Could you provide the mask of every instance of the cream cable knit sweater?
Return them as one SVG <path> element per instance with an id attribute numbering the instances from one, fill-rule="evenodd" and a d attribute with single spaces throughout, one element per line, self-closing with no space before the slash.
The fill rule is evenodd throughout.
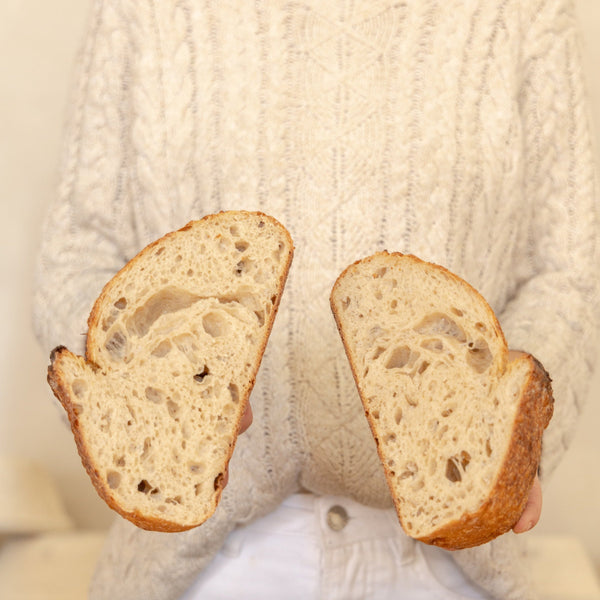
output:
<path id="1" fill-rule="evenodd" d="M 80 65 L 65 148 L 62 184 L 44 229 L 34 308 L 37 334 L 47 350 L 60 343 L 82 352 L 87 315 L 103 284 L 146 243 L 192 219 L 223 209 L 260 209 L 280 219 L 291 231 L 297 250 L 284 298 L 252 398 L 256 421 L 236 446 L 229 483 L 217 514 L 202 527 L 183 534 L 147 533 L 118 520 L 95 578 L 93 598 L 164 600 L 178 597 L 213 556 L 232 527 L 263 514 L 301 486 L 317 493 L 345 494 L 373 506 L 391 505 L 382 473 L 328 305 L 329 290 L 340 271 L 352 261 L 383 248 L 413 253 L 450 268 L 478 288 L 498 313 L 510 347 L 526 349 L 540 358 L 554 378 L 556 413 L 544 439 L 543 477 L 553 470 L 571 438 L 596 354 L 597 292 L 597 194 L 572 7 L 564 0 L 257 0 L 253 2 L 182 0 L 178 2 L 95 0 Z M 499 599 L 530 598 L 512 533 L 490 544 L 454 555 L 467 573 Z"/>

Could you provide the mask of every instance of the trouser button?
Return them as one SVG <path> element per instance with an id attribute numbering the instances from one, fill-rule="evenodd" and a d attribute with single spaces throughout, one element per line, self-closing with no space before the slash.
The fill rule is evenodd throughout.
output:
<path id="1" fill-rule="evenodd" d="M 339 505 L 334 505 L 328 510 L 326 518 L 327 524 L 333 531 L 341 531 L 345 527 L 348 522 L 349 518 L 348 514 L 345 508 Z"/>

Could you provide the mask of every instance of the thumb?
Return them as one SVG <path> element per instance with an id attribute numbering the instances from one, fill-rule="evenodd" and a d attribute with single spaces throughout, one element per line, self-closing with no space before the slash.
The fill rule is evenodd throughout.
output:
<path id="1" fill-rule="evenodd" d="M 513 528 L 514 533 L 523 533 L 533 528 L 538 522 L 541 516 L 542 502 L 542 491 L 540 482 L 536 473 L 536 475 L 525 508 L 521 516 Z"/>

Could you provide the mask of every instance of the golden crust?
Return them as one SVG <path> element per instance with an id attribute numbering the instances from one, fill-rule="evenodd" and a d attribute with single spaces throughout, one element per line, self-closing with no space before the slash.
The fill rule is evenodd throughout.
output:
<path id="1" fill-rule="evenodd" d="M 512 529 L 520 517 L 525 507 L 539 464 L 542 445 L 542 435 L 550 420 L 553 412 L 553 399 L 550 377 L 538 361 L 530 354 L 521 359 L 529 361 L 531 365 L 529 378 L 523 389 L 509 448 L 503 462 L 503 466 L 487 499 L 476 512 L 465 515 L 460 519 L 445 526 L 420 539 L 421 541 L 447 549 L 456 550 L 483 544 Z"/>
<path id="2" fill-rule="evenodd" d="M 540 362 L 533 355 L 525 354 L 517 360 L 527 360 L 530 364 L 530 375 L 523 388 L 509 447 L 503 465 L 488 497 L 477 510 L 439 528 L 427 536 L 415 538 L 422 542 L 450 550 L 457 550 L 484 544 L 510 530 L 517 522 L 525 507 L 539 464 L 542 445 L 542 435 L 550 420 L 553 412 L 553 397 L 550 377 Z M 331 307 L 363 405 L 368 423 L 377 446 L 377 450 L 392 494 L 399 520 L 404 529 L 408 532 L 402 521 L 401 508 L 393 493 L 393 476 L 380 447 L 376 424 L 369 412 L 358 374 L 358 370 L 351 354 L 334 299 L 337 287 L 347 274 L 358 266 L 382 256 L 406 258 L 419 264 L 437 269 L 467 288 L 482 301 L 487 308 L 505 352 L 503 368 L 508 359 L 508 350 L 504 335 L 493 311 L 487 302 L 475 288 L 442 266 L 427 262 L 415 256 L 383 251 L 349 265 L 340 275 L 334 284 L 330 298 Z"/>
<path id="3" fill-rule="evenodd" d="M 211 504 L 200 518 L 197 523 L 184 525 L 179 523 L 146 515 L 138 511 L 127 511 L 119 503 L 101 478 L 91 457 L 83 434 L 79 425 L 77 402 L 72 398 L 70 387 L 65 380 L 61 364 L 65 359 L 74 359 L 82 364 L 86 364 L 96 371 L 99 367 L 89 360 L 94 336 L 93 332 L 98 325 L 98 321 L 104 300 L 109 294 L 113 285 L 126 271 L 135 268 L 135 264 L 140 258 L 151 252 L 154 247 L 170 238 L 188 230 L 201 221 L 210 221 L 227 212 L 223 211 L 214 215 L 209 215 L 198 221 L 192 221 L 177 231 L 171 232 L 147 246 L 124 266 L 105 286 L 95 303 L 88 319 L 88 333 L 86 351 L 86 358 L 76 356 L 63 346 L 59 346 L 51 352 L 47 380 L 53 392 L 67 413 L 77 449 L 83 465 L 100 497 L 106 502 L 109 507 L 137 526 L 143 529 L 162 532 L 181 532 L 200 525 L 214 514 L 224 487 L 223 474 L 214 481 L 215 493 Z M 273 308 L 266 320 L 266 334 L 261 345 L 257 350 L 256 368 L 247 387 L 241 391 L 234 436 L 224 463 L 226 469 L 232 456 L 239 432 L 243 415 L 248 403 L 250 394 L 254 386 L 256 375 L 269 338 L 280 303 L 283 290 L 293 256 L 294 246 L 288 231 L 274 218 L 260 212 L 236 211 L 239 213 L 257 216 L 275 225 L 286 236 L 290 250 L 287 260 L 282 270 L 283 275 L 277 285 L 277 293 Z"/>

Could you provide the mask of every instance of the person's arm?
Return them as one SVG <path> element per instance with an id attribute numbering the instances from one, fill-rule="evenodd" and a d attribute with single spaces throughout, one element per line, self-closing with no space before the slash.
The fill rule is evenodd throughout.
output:
<path id="1" fill-rule="evenodd" d="M 145 187 L 139 183 L 146 144 L 152 144 L 135 125 L 135 97 L 144 94 L 135 86 L 153 84 L 132 78 L 130 68 L 133 61 L 143 61 L 140 32 L 136 28 L 135 15 L 122 14 L 127 5 L 115 0 L 95 0 L 71 105 L 72 118 L 67 128 L 60 189 L 45 222 L 37 274 L 34 304 L 34 327 L 41 345 L 47 352 L 61 343 L 83 355 L 88 313 L 104 284 L 149 241 L 159 226 L 139 231 L 145 221 L 133 212 L 143 210 Z M 280 437 L 285 439 L 288 422 L 273 424 L 277 411 L 264 411 L 262 394 L 257 394 L 252 404 L 261 426 L 255 426 L 239 438 L 230 465 L 230 477 L 216 512 L 204 525 L 184 533 L 159 533 L 143 531 L 118 516 L 109 534 L 93 578 L 90 594 L 91 600 L 176 600 L 192 583 L 197 575 L 214 557 L 233 528 L 271 510 L 290 492 L 296 481 L 296 466 L 264 432 L 264 427 L 280 427 Z M 169 229 L 173 223 L 163 218 L 160 225 Z M 251 412 L 244 417 L 243 428 L 250 424 Z M 176 208 L 163 204 L 155 210 Z M 136 182 L 129 180 L 135 170 Z M 146 10 L 135 5 L 136 12 Z M 147 134 L 152 134 L 151 122 Z"/>
<path id="2" fill-rule="evenodd" d="M 142 236 L 136 231 L 132 212 L 136 206 L 127 177 L 135 157 L 128 141 L 131 123 L 128 72 L 131 47 L 127 22 L 120 12 L 119 2 L 97 0 L 93 5 L 84 47 L 78 62 L 78 71 L 69 109 L 71 117 L 67 125 L 59 191 L 46 217 L 36 276 L 33 319 L 36 335 L 46 352 L 62 343 L 78 354 L 84 354 L 88 316 L 94 302 L 103 287 L 125 263 L 138 252 Z M 117 516 L 107 539 L 103 553 L 95 571 L 90 598 L 118 600 L 153 599 L 176 600 L 191 583 L 199 570 L 212 559 L 235 522 L 230 510 L 225 509 L 230 492 L 225 493 L 217 514 L 204 526 L 183 534 L 163 534 L 144 531 Z"/>
<path id="3" fill-rule="evenodd" d="M 520 285 L 499 319 L 509 347 L 530 352 L 540 360 L 552 377 L 555 402 L 554 415 L 544 434 L 539 478 L 542 485 L 556 467 L 573 437 L 576 424 L 586 398 L 592 372 L 597 361 L 599 314 L 598 183 L 579 52 L 577 26 L 572 2 L 568 0 L 546 0 L 542 2 L 523 2 L 523 59 L 525 63 L 521 97 L 525 160 L 524 171 L 525 198 L 535 212 L 532 227 L 513 262 L 519 269 Z M 498 598 L 522 598 L 521 590 L 528 580 L 527 567 L 514 536 L 504 535 L 483 546 L 456 552 L 452 555 L 466 574 L 491 588 Z M 536 513 L 541 509 L 541 489 L 536 481 L 529 500 L 537 504 Z M 519 581 L 504 577 L 504 573 L 515 574 Z M 525 518 L 516 529 L 525 525 Z"/>
<path id="4" fill-rule="evenodd" d="M 532 227 L 514 264 L 521 265 L 521 284 L 500 318 L 509 346 L 530 352 L 542 362 L 552 377 L 555 402 L 554 415 L 544 435 L 540 475 L 542 482 L 556 466 L 572 438 L 577 420 L 586 397 L 589 381 L 598 356 L 598 283 L 600 266 L 598 247 L 598 187 L 587 102 L 579 52 L 577 27 L 572 3 L 565 0 L 548 0 L 535 6 L 536 12 L 524 17 L 524 76 L 520 100 L 522 109 L 525 160 L 524 167 L 525 200 L 533 207 Z"/>

